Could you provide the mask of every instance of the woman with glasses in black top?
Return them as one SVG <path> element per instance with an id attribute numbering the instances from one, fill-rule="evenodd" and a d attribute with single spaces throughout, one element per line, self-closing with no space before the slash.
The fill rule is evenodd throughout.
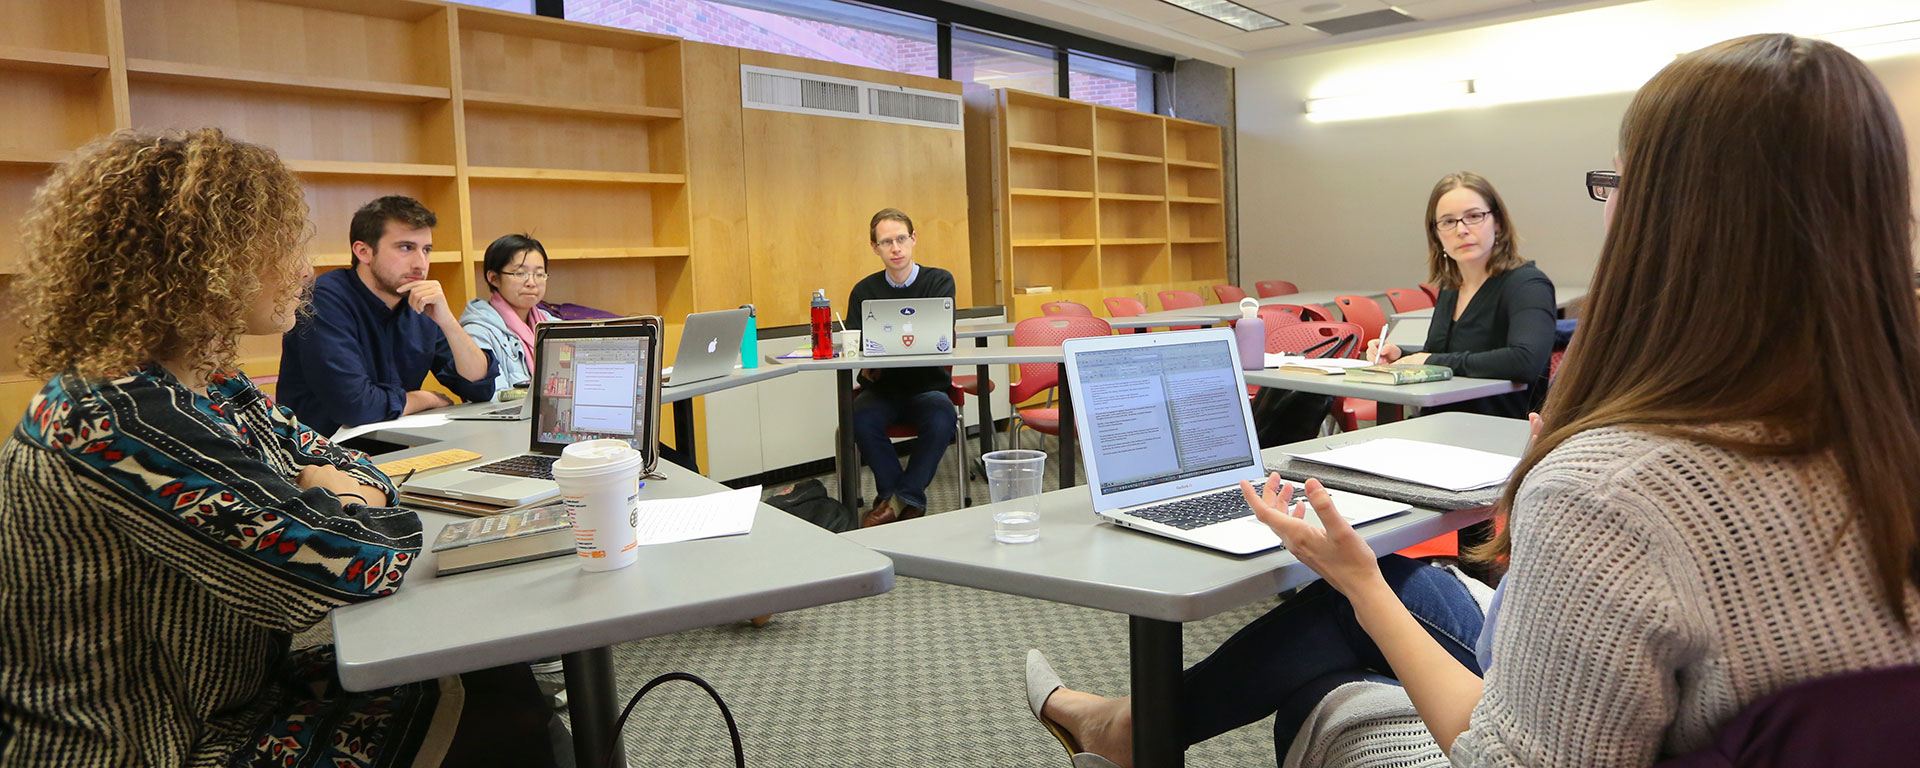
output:
<path id="1" fill-rule="evenodd" d="M 1431 193 L 1425 216 L 1430 281 L 1440 288 L 1423 353 L 1408 354 L 1383 339 L 1370 343 L 1368 353 L 1384 362 L 1439 365 L 1451 368 L 1456 376 L 1512 380 L 1530 386 L 1524 391 L 1427 408 L 1427 412 L 1462 411 L 1521 419 L 1544 400 L 1555 331 L 1556 306 L 1553 284 L 1533 263 L 1519 257 L 1514 229 L 1504 202 L 1486 179 L 1474 173 L 1456 172 L 1441 178 Z"/>

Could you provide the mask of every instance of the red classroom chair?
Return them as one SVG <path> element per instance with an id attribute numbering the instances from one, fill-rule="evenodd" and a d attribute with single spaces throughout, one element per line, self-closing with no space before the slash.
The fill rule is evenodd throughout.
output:
<path id="1" fill-rule="evenodd" d="M 1387 294 L 1395 312 L 1400 313 L 1429 308 L 1434 306 L 1433 300 L 1420 289 L 1388 289 Z"/>
<path id="2" fill-rule="evenodd" d="M 1146 305 L 1138 299 L 1131 297 L 1107 297 L 1102 300 L 1104 305 L 1111 317 L 1118 318 L 1139 316 L 1148 312 Z M 1126 329 L 1124 333 L 1135 333 L 1144 332 L 1146 329 Z"/>
<path id="3" fill-rule="evenodd" d="M 1023 426 L 1044 434 L 1058 436 L 1060 432 L 1060 409 L 1053 404 L 1051 392 L 1046 407 L 1022 408 L 1018 406 L 1045 391 L 1050 391 L 1058 385 L 1059 368 L 1055 363 L 1028 363 L 1018 365 L 1018 379 L 1010 388 L 1010 401 L 1016 412 L 1008 447 L 1019 448 L 1018 432 Z M 1103 318 L 1069 315 L 1031 318 L 1016 323 L 1012 340 L 1012 346 L 1056 346 L 1071 338 L 1106 336 L 1111 333 L 1111 327 Z"/>
<path id="4" fill-rule="evenodd" d="M 1077 302 L 1062 300 L 1060 301 L 1046 302 L 1041 305 L 1043 316 L 1078 316 L 1093 317 L 1094 313 L 1086 306 Z"/>
<path id="5" fill-rule="evenodd" d="M 1197 292 L 1181 290 L 1170 290 L 1157 293 L 1163 309 L 1170 311 L 1180 309 L 1200 307 L 1205 305 L 1205 299 Z M 1201 326 L 1189 325 L 1172 327 L 1171 330 L 1191 330 Z"/>
<path id="6" fill-rule="evenodd" d="M 1214 285 L 1212 289 L 1221 303 L 1237 303 L 1248 297 L 1247 293 L 1239 287 L 1228 284 Z"/>
<path id="7" fill-rule="evenodd" d="M 1256 283 L 1256 292 L 1259 298 L 1269 298 L 1299 293 L 1298 287 L 1290 281 L 1260 281 Z"/>

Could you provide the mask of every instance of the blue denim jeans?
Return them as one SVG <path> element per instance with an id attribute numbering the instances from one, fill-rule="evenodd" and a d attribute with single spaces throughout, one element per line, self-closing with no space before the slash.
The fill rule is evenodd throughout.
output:
<path id="1" fill-rule="evenodd" d="M 1183 733 L 1191 745 L 1277 713 L 1274 729 L 1277 753 L 1284 757 L 1301 725 L 1326 694 L 1344 683 L 1366 680 L 1395 683 L 1385 657 L 1358 623 L 1350 601 L 1323 581 L 1311 584 L 1235 634 L 1209 656 L 1186 671 L 1182 693 Z M 1484 674 L 1476 662 L 1474 648 L 1484 617 L 1468 590 L 1448 571 L 1397 555 L 1389 555 L 1379 560 L 1382 573 L 1418 622 L 1461 663 L 1477 674 Z"/>
<path id="2" fill-rule="evenodd" d="M 871 389 L 863 389 L 853 400 L 851 418 L 855 440 L 874 476 L 878 499 L 893 496 L 900 502 L 922 508 L 926 507 L 926 489 L 936 473 L 945 450 L 953 441 L 957 418 L 952 399 L 944 391 L 933 391 L 904 396 L 883 395 Z M 911 449 L 907 466 L 903 469 L 886 430 L 892 424 L 913 425 L 917 436 Z"/>

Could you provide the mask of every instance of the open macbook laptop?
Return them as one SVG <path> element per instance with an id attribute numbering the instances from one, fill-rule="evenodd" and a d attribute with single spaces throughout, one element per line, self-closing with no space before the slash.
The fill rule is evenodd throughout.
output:
<path id="1" fill-rule="evenodd" d="M 684 325 L 672 369 L 667 375 L 664 386 L 673 387 L 695 382 L 709 380 L 729 375 L 739 361 L 742 337 L 751 312 L 744 308 L 735 309 L 688 314 Z"/>
<path id="2" fill-rule="evenodd" d="M 1278 536 L 1256 519 L 1237 485 L 1243 479 L 1263 486 L 1266 477 L 1232 332 L 1220 329 L 1070 339 L 1062 344 L 1079 443 L 1096 514 L 1118 525 L 1234 554 L 1248 554 L 1281 546 Z M 1343 517 L 1356 525 L 1408 511 L 1409 505 L 1348 492 L 1330 491 Z"/>
<path id="3" fill-rule="evenodd" d="M 567 444 L 585 439 L 614 438 L 625 440 L 642 452 L 649 467 L 656 456 L 660 335 L 657 323 L 605 326 L 542 325 L 537 334 L 534 385 L 525 406 L 532 410 L 530 451 L 481 466 L 427 474 L 406 484 L 403 491 L 513 507 L 557 496 L 559 492 L 549 470 Z"/>
<path id="4" fill-rule="evenodd" d="M 950 298 L 924 298 L 920 299 L 874 299 L 863 302 L 861 314 L 862 354 L 869 357 L 911 355 L 942 354 L 952 352 L 954 345 L 954 300 Z"/>

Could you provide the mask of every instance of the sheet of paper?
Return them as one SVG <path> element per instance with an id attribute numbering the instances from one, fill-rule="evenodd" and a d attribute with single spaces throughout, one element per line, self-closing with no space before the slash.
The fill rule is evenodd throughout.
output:
<path id="1" fill-rule="evenodd" d="M 761 496 L 761 486 L 757 486 L 693 497 L 643 500 L 638 503 L 637 537 L 641 546 L 749 533 Z"/>
<path id="2" fill-rule="evenodd" d="M 1264 353 L 1265 368 L 1275 368 L 1285 365 L 1295 365 L 1340 370 L 1369 366 L 1370 362 L 1366 360 L 1347 358 L 1310 358 L 1282 353 Z"/>
<path id="3" fill-rule="evenodd" d="M 1457 492 L 1464 492 L 1499 485 L 1508 479 L 1520 460 L 1516 457 L 1459 447 L 1395 438 L 1381 438 L 1312 453 L 1288 453 L 1293 457 L 1312 462 L 1341 467 Z"/>
<path id="4" fill-rule="evenodd" d="M 391 420 L 341 428 L 329 439 L 336 443 L 375 431 L 386 429 L 407 429 L 433 427 L 450 423 L 449 417 L 442 413 L 418 413 Z"/>

